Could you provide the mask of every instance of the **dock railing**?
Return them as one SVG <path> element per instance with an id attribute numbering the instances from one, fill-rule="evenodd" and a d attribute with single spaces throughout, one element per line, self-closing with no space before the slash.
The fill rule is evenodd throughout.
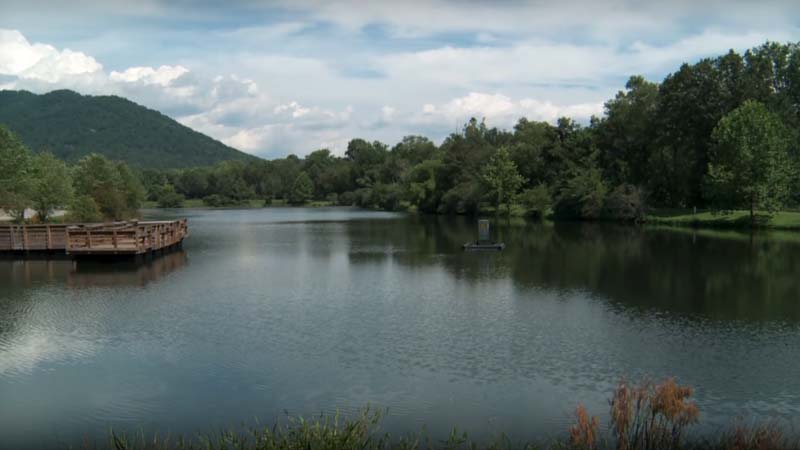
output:
<path id="1" fill-rule="evenodd" d="M 47 251 L 64 252 L 68 254 L 142 254 L 167 248 L 180 243 L 188 234 L 188 223 L 186 219 L 170 221 L 156 221 L 140 222 L 136 221 L 86 224 L 52 225 L 0 225 L 0 251 Z"/>

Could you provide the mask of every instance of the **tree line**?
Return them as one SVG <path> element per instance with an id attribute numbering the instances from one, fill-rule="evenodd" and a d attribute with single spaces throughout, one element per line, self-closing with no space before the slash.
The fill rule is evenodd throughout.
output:
<path id="1" fill-rule="evenodd" d="M 69 220 L 84 222 L 107 220 L 121 220 L 136 217 L 146 193 L 138 175 L 124 163 L 111 161 L 103 156 L 95 154 L 87 155 L 72 167 L 49 153 L 34 154 L 9 130 L 0 125 L 0 208 L 11 214 L 15 221 L 21 222 L 25 220 L 25 210 L 32 209 L 37 213 L 33 220 L 44 222 L 51 221 L 55 209 L 67 208 Z"/>
<path id="2" fill-rule="evenodd" d="M 180 206 L 185 198 L 200 199 L 209 206 L 234 206 L 257 199 L 298 204 L 315 201 L 388 210 L 409 209 L 438 214 L 471 214 L 497 212 L 575 219 L 641 220 L 647 208 L 697 208 L 724 211 L 743 209 L 751 211 L 751 217 L 800 204 L 800 125 L 800 44 L 767 43 L 742 54 L 731 51 L 724 55 L 684 65 L 657 84 L 635 75 L 616 96 L 605 103 L 605 114 L 583 125 L 564 117 L 553 124 L 521 118 L 510 131 L 489 126 L 482 120 L 472 119 L 438 145 L 424 136 L 407 136 L 393 146 L 357 138 L 350 141 L 342 157 L 322 148 L 302 158 L 293 155 L 268 161 L 226 161 L 213 166 L 173 170 L 146 169 L 137 172 L 149 198 L 164 206 Z"/>
<path id="3" fill-rule="evenodd" d="M 798 126 L 800 122 L 800 46 L 770 42 L 741 54 L 734 52 L 684 65 L 657 84 L 638 76 L 631 77 L 623 90 L 605 104 L 604 117 L 593 117 L 586 126 L 564 117 L 553 124 L 522 119 L 510 130 L 502 130 L 472 118 L 460 132 L 451 134 L 438 146 L 423 136 L 409 136 L 393 146 L 361 139 L 351 139 L 342 158 L 323 148 L 301 158 L 292 155 L 281 159 L 248 163 L 226 162 L 213 167 L 167 171 L 147 170 L 142 175 L 152 199 L 204 198 L 209 205 L 232 205 L 254 198 L 300 204 L 312 200 L 390 210 L 410 208 L 429 213 L 460 214 L 513 210 L 539 216 L 552 212 L 556 217 L 589 219 L 606 217 L 635 220 L 642 217 L 646 208 L 708 208 L 724 211 L 739 209 L 770 212 L 800 203 Z"/>

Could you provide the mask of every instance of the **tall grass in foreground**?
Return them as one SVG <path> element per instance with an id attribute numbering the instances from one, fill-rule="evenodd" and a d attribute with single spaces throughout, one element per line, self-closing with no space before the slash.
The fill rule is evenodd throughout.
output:
<path id="1" fill-rule="evenodd" d="M 258 427 L 237 431 L 226 431 L 193 438 L 179 437 L 147 437 L 142 434 L 129 435 L 111 432 L 106 445 L 83 445 L 83 449 L 104 448 L 119 450 L 186 450 L 190 449 L 225 450 L 403 450 L 430 449 L 457 450 L 487 449 L 498 450 L 525 449 L 582 450 L 671 450 L 688 449 L 763 450 L 800 449 L 800 441 L 789 439 L 776 423 L 748 425 L 734 424 L 730 429 L 710 439 L 688 439 L 687 430 L 699 421 L 700 411 L 692 399 L 692 388 L 677 384 L 673 378 L 657 383 L 647 379 L 638 384 L 621 381 L 615 389 L 610 402 L 608 431 L 601 432 L 598 418 L 590 416 L 582 405 L 578 405 L 575 414 L 575 423 L 568 429 L 568 439 L 539 444 L 514 442 L 507 435 L 501 435 L 490 442 L 476 442 L 454 429 L 446 440 L 432 440 L 424 430 L 398 437 L 379 431 L 384 412 L 366 408 L 353 418 L 343 418 L 338 414 L 331 416 L 320 416 L 312 420 L 290 417 L 283 423 L 277 423 L 269 427 Z"/>

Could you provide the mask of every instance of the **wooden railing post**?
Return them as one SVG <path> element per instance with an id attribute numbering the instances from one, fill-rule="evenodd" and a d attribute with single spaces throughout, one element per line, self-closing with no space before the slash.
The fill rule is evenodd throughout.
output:
<path id="1" fill-rule="evenodd" d="M 29 243 L 28 238 L 27 225 L 22 225 L 23 237 L 23 250 L 29 250 Z"/>
<path id="2" fill-rule="evenodd" d="M 46 246 L 47 250 L 51 250 L 52 248 L 52 242 L 51 229 L 50 225 L 46 225 Z"/>

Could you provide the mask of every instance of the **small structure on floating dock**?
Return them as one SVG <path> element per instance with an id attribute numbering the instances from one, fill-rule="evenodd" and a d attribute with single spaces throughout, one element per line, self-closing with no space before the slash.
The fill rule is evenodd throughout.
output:
<path id="1" fill-rule="evenodd" d="M 34 225 L 0 225 L 0 253 L 35 252 L 50 252 L 77 256 L 84 255 L 143 255 L 180 245 L 188 235 L 188 223 L 186 219 L 170 221 L 149 221 L 143 222 L 133 221 L 106 223 Z"/>
<path id="2" fill-rule="evenodd" d="M 490 225 L 489 220 L 478 220 L 478 241 L 467 243 L 463 245 L 463 250 L 478 251 L 482 250 L 499 251 L 505 248 L 505 243 L 497 243 L 490 240 Z"/>

